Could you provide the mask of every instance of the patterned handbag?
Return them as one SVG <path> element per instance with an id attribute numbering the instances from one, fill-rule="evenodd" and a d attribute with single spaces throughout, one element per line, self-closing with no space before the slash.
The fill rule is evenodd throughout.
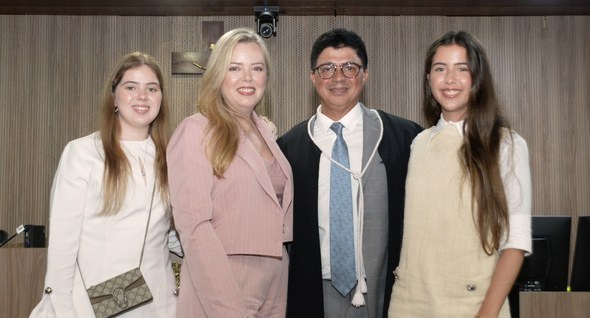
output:
<path id="1" fill-rule="evenodd" d="M 97 318 L 102 318 L 113 317 L 150 301 L 153 299 L 152 295 L 138 266 L 137 267 L 94 286 L 89 287 L 87 291 L 91 304 Z"/>
<path id="2" fill-rule="evenodd" d="M 155 182 L 154 184 L 149 211 L 139 263 L 138 267 L 113 277 L 98 284 L 87 288 L 87 293 L 96 318 L 105 318 L 114 317 L 154 300 L 151 292 L 140 270 L 150 221 L 155 190 Z M 86 287 L 83 277 L 82 282 Z"/>

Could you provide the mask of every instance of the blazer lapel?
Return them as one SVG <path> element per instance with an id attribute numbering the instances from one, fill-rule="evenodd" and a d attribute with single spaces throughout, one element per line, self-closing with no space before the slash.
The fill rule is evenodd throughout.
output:
<path id="1" fill-rule="evenodd" d="M 283 206 L 279 203 L 271 181 L 268 175 L 266 167 L 262 157 L 258 154 L 256 150 L 243 134 L 241 135 L 236 156 L 240 157 L 252 170 L 258 182 L 267 194 L 281 210 L 287 210 L 282 207 L 286 207 L 292 202 L 291 173 L 290 167 L 276 143 L 270 132 L 270 130 L 258 115 L 254 113 L 254 121 L 268 147 L 281 168 L 287 179 L 284 192 L 283 202 Z"/>
<path id="2" fill-rule="evenodd" d="M 282 208 L 284 213 L 292 203 L 293 198 L 292 177 L 292 173 L 291 166 L 278 146 L 274 137 L 267 123 L 256 114 L 255 119 L 256 124 L 259 128 L 264 139 L 277 163 L 278 163 L 282 171 L 286 178 L 283 196 Z M 270 186 L 272 196 L 279 205 L 279 203 L 271 183 Z"/>
<path id="3" fill-rule="evenodd" d="M 370 110 L 365 106 L 361 102 L 361 108 L 363 112 L 363 151 L 362 166 L 365 167 L 370 157 L 377 146 L 377 143 L 381 134 L 381 127 L 379 115 L 375 112 Z M 368 175 L 372 169 L 376 161 L 373 160 L 364 175 Z M 365 184 L 369 178 L 363 177 L 363 184 Z M 376 152 L 375 156 L 379 155 Z"/>

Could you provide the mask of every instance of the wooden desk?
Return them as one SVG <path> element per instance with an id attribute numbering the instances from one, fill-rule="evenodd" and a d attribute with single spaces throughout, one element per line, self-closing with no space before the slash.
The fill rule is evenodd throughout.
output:
<path id="1" fill-rule="evenodd" d="M 47 262 L 47 248 L 35 248 L 7 247 L 7 245 L 0 249 L 0 317 L 21 318 L 26 318 L 40 300 L 42 295 Z"/>
<path id="2" fill-rule="evenodd" d="M 590 292 L 520 292 L 520 318 L 586 318 L 590 317 Z"/>

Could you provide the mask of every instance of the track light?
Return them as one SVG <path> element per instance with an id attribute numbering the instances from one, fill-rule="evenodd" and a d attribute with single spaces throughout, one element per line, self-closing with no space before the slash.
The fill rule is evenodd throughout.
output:
<path id="1" fill-rule="evenodd" d="M 272 36 L 276 36 L 277 31 L 277 27 L 279 7 L 277 6 L 254 6 L 255 16 L 255 20 L 257 23 L 257 30 L 258 34 L 264 38 L 269 38 Z"/>

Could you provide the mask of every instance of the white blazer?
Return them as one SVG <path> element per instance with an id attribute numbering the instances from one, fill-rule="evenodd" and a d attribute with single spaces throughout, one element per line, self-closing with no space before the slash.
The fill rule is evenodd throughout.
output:
<path id="1" fill-rule="evenodd" d="M 89 287 L 138 266 L 148 215 L 150 200 L 155 179 L 153 167 L 155 147 L 150 137 L 145 141 L 121 141 L 131 166 L 132 176 L 128 182 L 126 200 L 120 211 L 114 216 L 97 216 L 102 202 L 102 182 L 104 167 L 102 146 L 97 132 L 85 137 L 72 141 L 65 147 L 55 176 L 51 194 L 48 260 L 45 287 L 50 287 L 53 292 L 44 295 L 42 300 L 30 317 L 52 317 L 52 308 L 56 317 L 90 317 L 94 316 L 83 282 Z M 175 317 L 176 298 L 173 294 L 175 283 L 167 245 L 171 221 L 156 190 L 141 269 L 154 298 L 152 302 L 124 314 L 120 317 Z M 139 158 L 145 163 L 145 180 L 140 167 Z"/>

